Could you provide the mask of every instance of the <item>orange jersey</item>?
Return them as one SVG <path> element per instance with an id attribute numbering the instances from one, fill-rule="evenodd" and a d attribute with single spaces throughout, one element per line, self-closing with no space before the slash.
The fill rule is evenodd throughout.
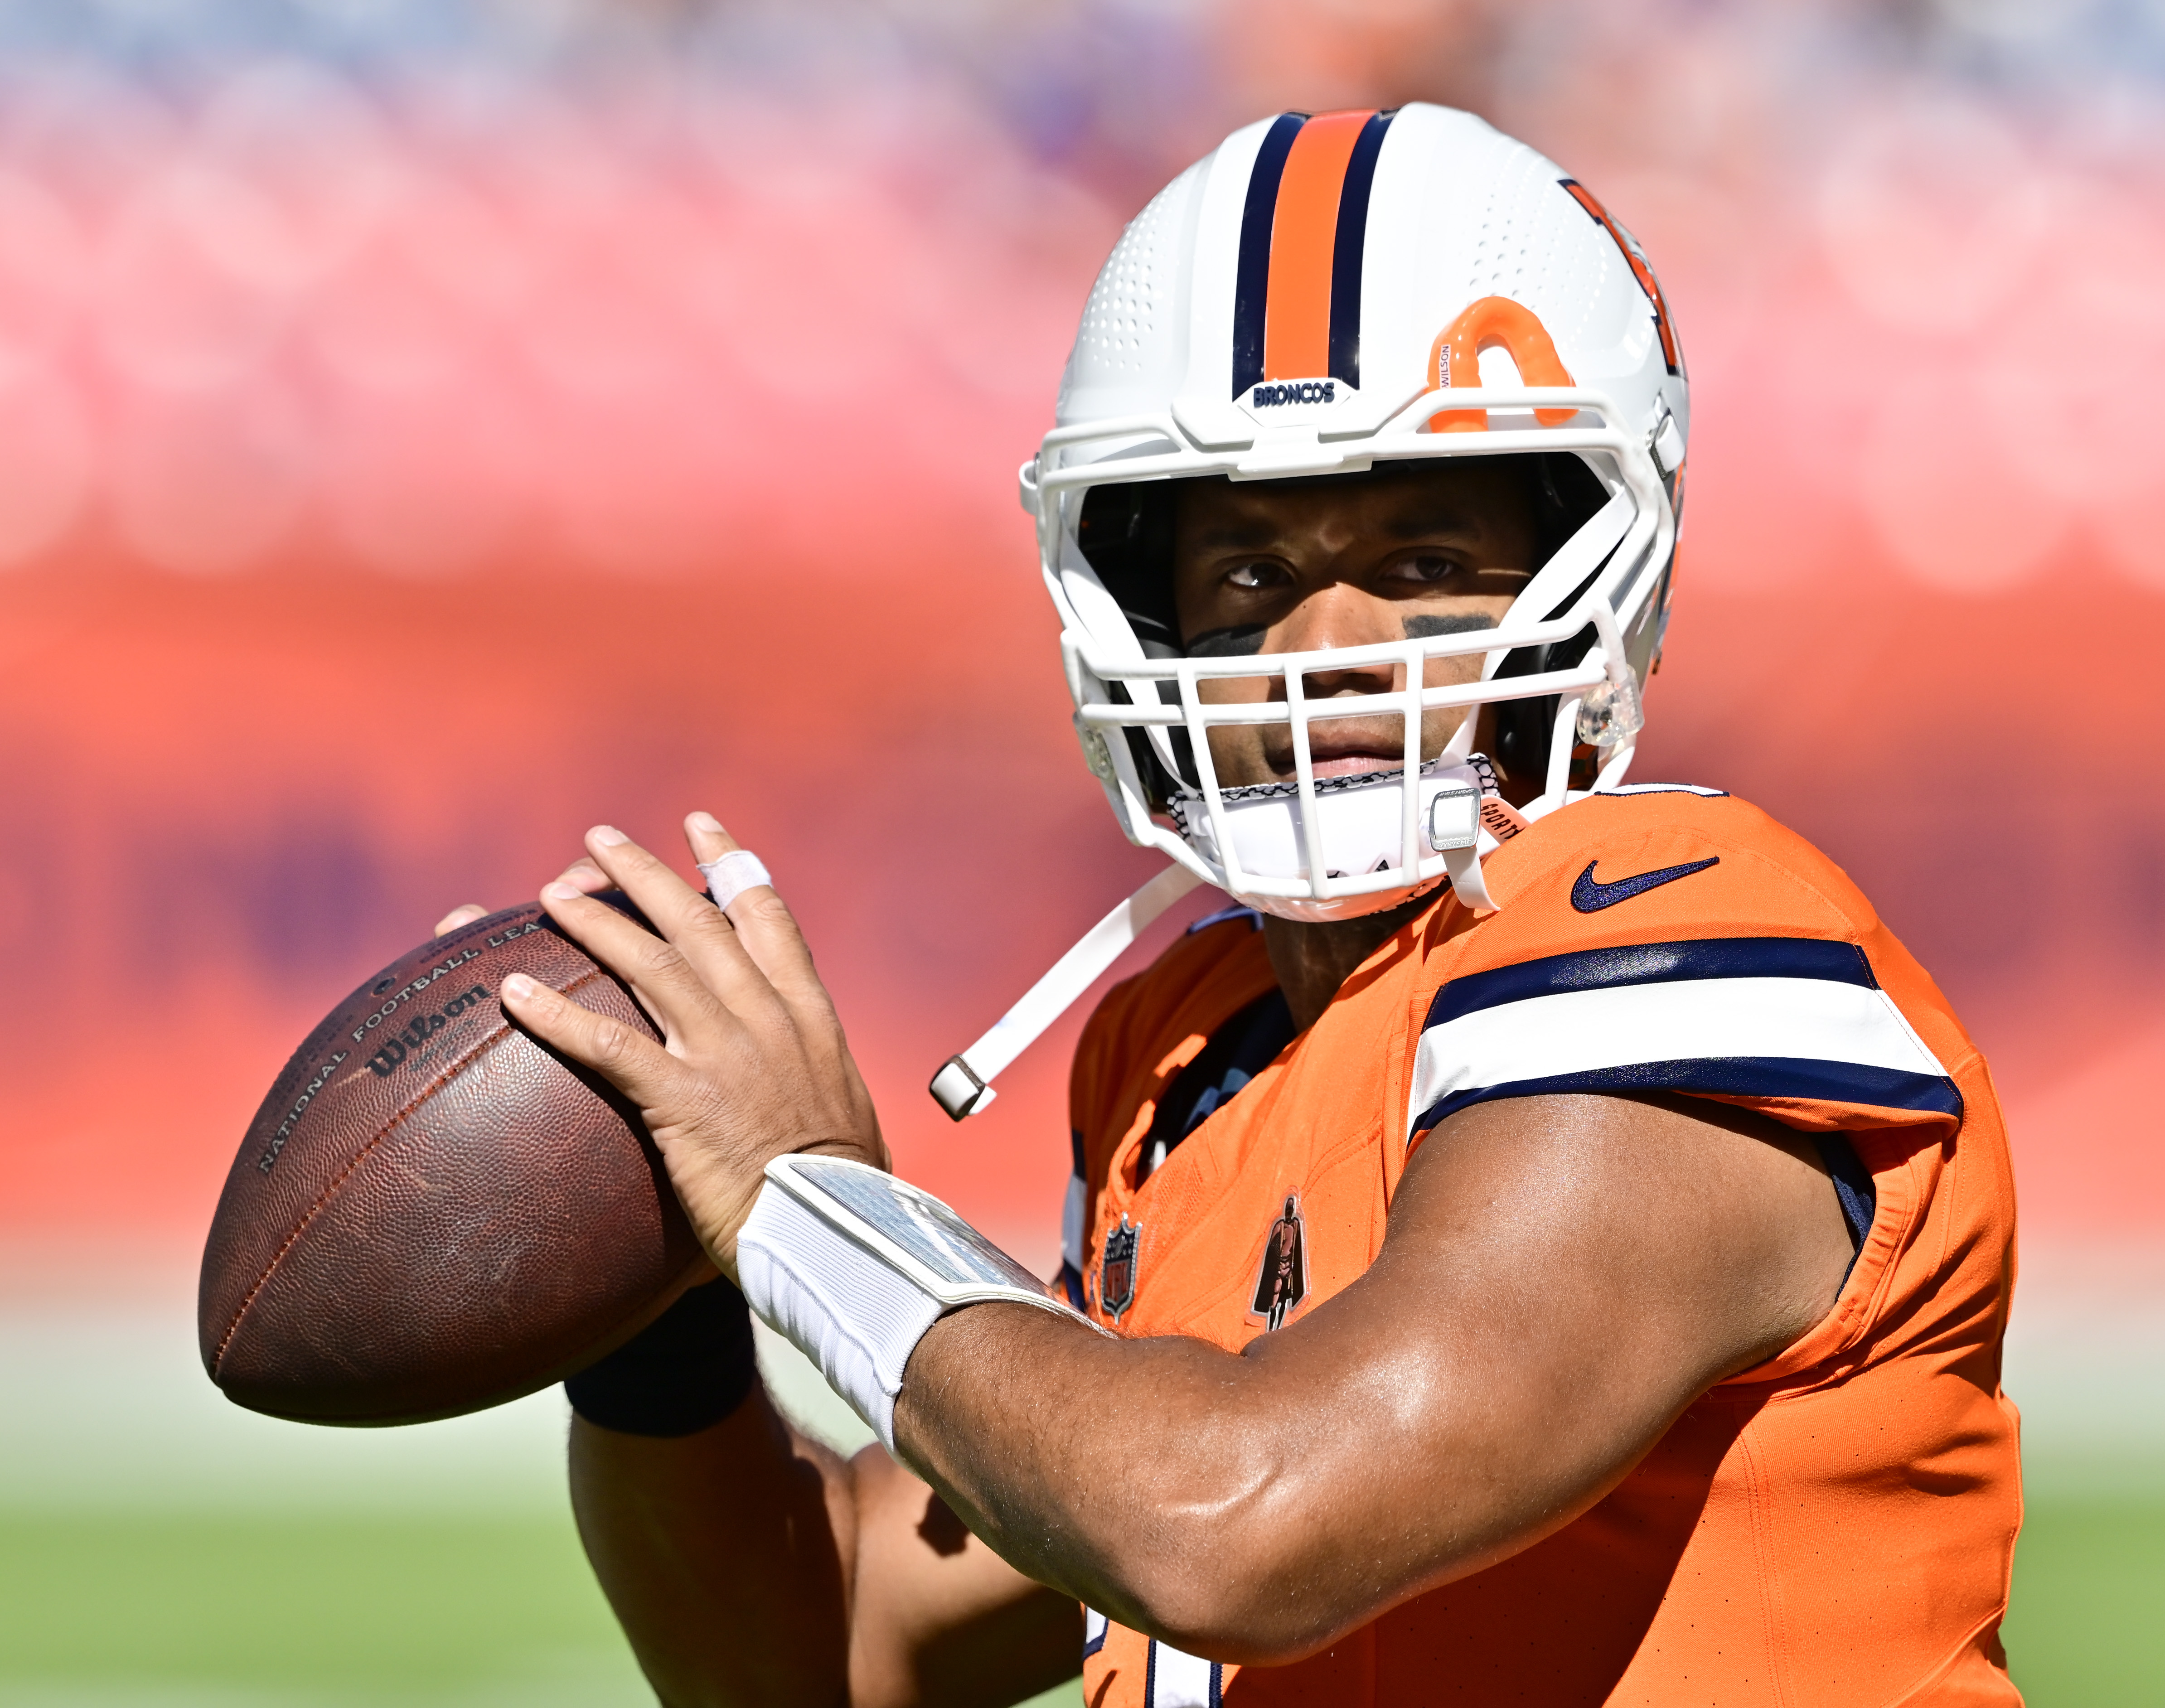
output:
<path id="1" fill-rule="evenodd" d="M 2016 1412 L 1999 1391 L 2000 1348 L 2013 1275 L 2014 1189 L 1999 1111 L 1985 1065 L 1936 988 L 1837 867 L 1753 807 L 1709 792 L 1655 787 L 1588 798 L 1537 820 L 1484 862 L 1499 911 L 1477 917 L 1447 895 L 1377 950 L 1310 1029 L 1253 1073 L 1151 1169 L 1143 1150 L 1183 1069 L 1276 987 L 1251 916 L 1194 930 L 1104 1001 L 1084 1033 L 1072 1083 L 1078 1170 L 1067 1213 L 1070 1296 L 1122 1335 L 1194 1336 L 1230 1350 L 1324 1304 L 1375 1259 L 1406 1159 L 1430 1128 L 1473 1102 L 1545 1093 L 1665 1089 L 1747 1105 L 1799 1129 L 1846 1140 L 1874 1194 L 1855 1263 L 1829 1316 L 1778 1357 L 1705 1394 L 1614 1492 L 1571 1526 L 1499 1565 L 1407 1602 L 1310 1659 L 1280 1668 L 1218 1666 L 1086 1613 L 1085 1699 L 1094 1708 L 1276 1704 L 1781 1705 L 1781 1708 L 2019 1703 L 1997 1642 L 2020 1510 Z"/>

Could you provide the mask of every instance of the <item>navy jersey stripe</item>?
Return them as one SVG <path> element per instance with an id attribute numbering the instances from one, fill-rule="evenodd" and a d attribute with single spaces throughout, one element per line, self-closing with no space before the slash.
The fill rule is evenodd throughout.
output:
<path id="1" fill-rule="evenodd" d="M 1332 377 L 1356 388 L 1360 385 L 1361 308 L 1367 221 L 1375 168 L 1393 110 L 1372 114 L 1356 141 L 1341 193 L 1334 240 L 1329 330 L 1330 372 Z"/>
<path id="2" fill-rule="evenodd" d="M 1712 938 L 1635 945 L 1543 957 L 1451 980 L 1437 990 L 1424 1025 L 1431 1027 L 1504 1004 L 1575 991 L 1696 980 L 1749 978 L 1800 978 L 1841 982 L 1876 990 L 1878 987 L 1862 949 L 1852 942 L 1802 938 Z"/>
<path id="3" fill-rule="evenodd" d="M 1839 1132 L 1815 1135 L 1818 1146 L 1831 1179 L 1855 1252 L 1859 1252 L 1876 1216 L 1877 1198 L 1876 1182 L 1848 1139 Z"/>
<path id="4" fill-rule="evenodd" d="M 1432 1128 L 1461 1110 L 1487 1101 L 1530 1096 L 1588 1092 L 1667 1091 L 1723 1096 L 1793 1099 L 1844 1103 L 1918 1113 L 1962 1116 L 1960 1090 L 1946 1077 L 1812 1058 L 1706 1057 L 1644 1062 L 1467 1089 L 1435 1102 L 1410 1125 L 1412 1132 Z"/>
<path id="5" fill-rule="evenodd" d="M 1244 209 L 1237 264 L 1233 338 L 1233 396 L 1237 398 L 1262 379 L 1271 245 L 1278 191 L 1287 157 L 1308 115 L 1288 112 L 1276 119 L 1262 143 L 1250 179 Z"/>

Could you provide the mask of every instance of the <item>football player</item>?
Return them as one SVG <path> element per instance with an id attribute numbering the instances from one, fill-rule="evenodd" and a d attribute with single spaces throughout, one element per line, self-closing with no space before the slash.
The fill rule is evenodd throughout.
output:
<path id="1" fill-rule="evenodd" d="M 2015 1415 L 1998 1384 L 2014 1239 L 2010 1160 L 1986 1068 L 1932 982 L 1831 861 L 1748 804 L 1707 787 L 1625 781 L 1668 613 L 1689 417 L 1684 359 L 1641 246 L 1567 173 L 1467 114 L 1417 105 L 1391 112 L 1280 115 L 1235 133 L 1131 223 L 1091 293 L 1050 435 L 1024 472 L 1086 757 L 1130 837 L 1231 899 L 1099 1006 L 1075 1060 L 1065 1268 L 1050 1294 L 938 1203 L 896 1181 L 835 1014 L 766 870 L 703 813 L 686 824 L 711 900 L 611 829 L 543 897 L 555 919 L 631 983 L 666 1031 L 659 1046 L 527 980 L 505 984 L 512 1013 L 636 1101 L 722 1278 L 574 1382 L 573 1494 L 590 1558 L 665 1702 L 1011 1703 L 1082 1669 L 1090 1708 L 1207 1704 L 2014 1703 L 1997 1636 L 2020 1510 Z M 745 1299 L 864 1415 L 881 1441 L 846 1463 L 791 1431 L 757 1388 Z M 998 1049 L 958 1057 L 935 1086 L 953 1113 L 982 1106 Z M 590 898 L 605 884 L 629 893 L 659 936 Z"/>

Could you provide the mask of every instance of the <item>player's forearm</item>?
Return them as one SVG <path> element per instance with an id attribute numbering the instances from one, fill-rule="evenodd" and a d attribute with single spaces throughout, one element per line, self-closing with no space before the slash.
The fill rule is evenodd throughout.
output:
<path id="1" fill-rule="evenodd" d="M 1430 1463 L 1416 1479 L 1426 1497 L 1408 1510 L 1409 1454 L 1435 1457 L 1434 1437 L 1407 1431 L 1387 1396 L 1367 1406 L 1341 1382 L 1333 1404 L 1319 1403 L 1301 1356 L 1233 1356 L 1198 1341 L 1170 1338 L 1111 1342 L 1030 1310 L 994 1305 L 961 1311 L 937 1324 L 914 1355 L 896 1415 L 901 1449 L 985 1540 L 1021 1571 L 1063 1589 L 1125 1624 L 1216 1659 L 1278 1663 L 1314 1652 L 1410 1595 L 1511 1551 L 1525 1521 L 1523 1501 L 1499 1496 L 1493 1479 L 1478 1473 L 1438 1479 Z"/>
<path id="2" fill-rule="evenodd" d="M 836 1705 L 846 1700 L 849 1642 L 847 1563 L 855 1557 L 854 1514 L 848 1468 L 826 1450 L 793 1436 L 759 1389 L 724 1421 L 687 1437 L 653 1438 L 618 1433 L 573 1419 L 570 1467 L 574 1509 L 587 1555 L 640 1663 L 666 1708 L 709 1708 L 779 1702 Z"/>

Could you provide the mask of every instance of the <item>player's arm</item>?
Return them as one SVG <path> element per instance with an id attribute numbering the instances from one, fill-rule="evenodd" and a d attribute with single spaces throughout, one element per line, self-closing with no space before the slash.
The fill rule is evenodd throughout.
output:
<path id="1" fill-rule="evenodd" d="M 572 1491 L 582 1537 L 601 1584 L 664 1708 L 798 1703 L 890 1708 L 920 1704 L 994 1706 L 1025 1700 L 1072 1674 L 1082 1640 L 1076 1601 L 1030 1581 L 972 1537 L 924 1484 L 874 1446 L 847 1461 L 792 1430 L 756 1386 L 748 1400 L 720 1423 L 687 1437 L 660 1438 L 624 1433 L 575 1418 L 571 1444 Z"/>
<path id="2" fill-rule="evenodd" d="M 1028 1576 L 1068 1590 L 1127 1625 L 1219 1659 L 1279 1663 L 1314 1651 L 1393 1605 L 1539 1541 L 1611 1489 L 1705 1388 L 1778 1352 L 1830 1308 L 1850 1253 L 1834 1196 L 1804 1141 L 1725 1108 L 1604 1096 L 1534 1098 L 1473 1107 L 1439 1125 L 1408 1165 L 1381 1256 L 1361 1281 L 1240 1357 L 1180 1338 L 1118 1342 L 1029 1306 L 978 1305 L 936 1323 L 914 1344 L 894 1422 L 898 1445 L 973 1528 Z M 876 1120 L 794 924 L 770 888 L 739 898 L 724 919 L 642 849 L 598 832 L 588 848 L 670 940 L 661 942 L 575 891 L 544 892 L 552 915 L 633 985 L 665 1026 L 666 1049 L 529 981 L 506 980 L 503 999 L 524 1025 L 608 1077 L 639 1103 L 694 1225 L 725 1270 L 772 1157 L 793 1152 L 882 1160 Z M 694 853 L 727 842 L 695 820 Z"/>
<path id="3" fill-rule="evenodd" d="M 687 1296 L 635 1342 L 574 1384 L 577 1399 L 619 1426 L 606 1427 L 575 1410 L 570 1434 L 570 1490 L 582 1542 L 604 1593 L 664 1708 L 805 1703 L 865 1708 L 999 1708 L 1039 1694 L 1073 1674 L 1082 1639 L 1075 1599 L 1030 1581 L 973 1536 L 927 1485 L 875 1445 L 846 1460 L 788 1426 L 752 1373 L 749 1388 L 729 1366 L 751 1357 L 740 1295 L 710 1287 Z M 609 888 L 612 881 L 590 861 L 579 861 L 557 880 L 587 894 Z M 640 1391 L 659 1362 L 724 1367 L 664 1373 L 660 1394 Z M 437 923 L 440 936 L 487 912 L 469 904 Z"/>
<path id="4" fill-rule="evenodd" d="M 1609 1491 L 1709 1386 L 1775 1356 L 1831 1306 L 1852 1252 L 1835 1196 L 1809 1142 L 1746 1111 L 1663 1100 L 1574 1095 L 1498 1102 L 1463 1111 L 1431 1133 L 1407 1167 L 1378 1259 L 1351 1287 L 1236 1356 L 1188 1338 L 1114 1342 L 1036 1310 L 995 1304 L 944 1317 L 917 1344 L 896 1409 L 898 1444 L 974 1528 L 1017 1566 L 1135 1628 L 1212 1658 L 1271 1664 L 1309 1655 L 1411 1596 L 1487 1567 L 1562 1527 Z"/>

